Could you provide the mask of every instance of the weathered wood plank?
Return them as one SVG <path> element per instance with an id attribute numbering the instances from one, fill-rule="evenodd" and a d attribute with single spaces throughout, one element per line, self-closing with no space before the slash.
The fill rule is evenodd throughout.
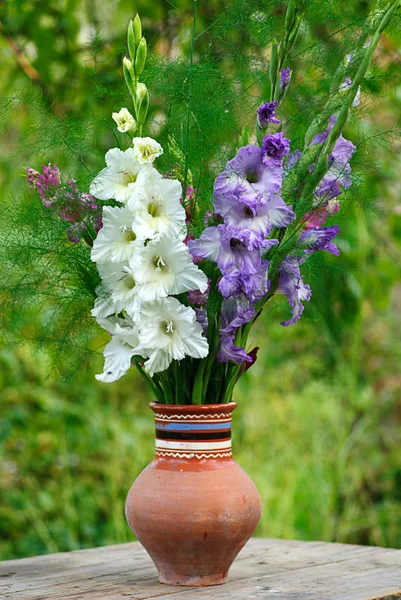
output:
<path id="1" fill-rule="evenodd" d="M 160 600 L 229 600 L 267 599 L 280 600 L 369 600 L 377 599 L 401 600 L 401 551 L 388 549 L 316 542 L 303 542 L 254 538 L 244 549 L 230 571 L 230 581 L 227 585 L 208 588 L 179 588 L 157 584 L 155 568 L 139 543 L 134 543 L 4 562 L 0 564 L 0 599 L 5 600 L 128 600 L 147 600 L 153 598 Z"/>

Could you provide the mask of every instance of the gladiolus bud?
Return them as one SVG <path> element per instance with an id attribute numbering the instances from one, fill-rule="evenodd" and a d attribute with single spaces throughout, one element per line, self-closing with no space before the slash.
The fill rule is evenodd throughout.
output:
<path id="1" fill-rule="evenodd" d="M 132 61 L 135 61 L 136 53 L 136 48 L 135 37 L 133 28 L 133 24 L 132 20 L 131 20 L 128 26 L 127 37 L 127 44 L 130 56 Z"/>
<path id="2" fill-rule="evenodd" d="M 133 65 L 131 60 L 124 56 L 123 61 L 123 67 L 124 77 L 128 88 L 131 94 L 134 95 L 136 91 L 135 76 Z"/>
<path id="3" fill-rule="evenodd" d="M 139 43 L 142 38 L 142 29 L 140 17 L 137 13 L 136 15 L 133 22 L 132 23 L 133 32 L 136 46 L 138 46 Z"/>
<path id="4" fill-rule="evenodd" d="M 136 97 L 138 104 L 140 104 L 147 94 L 147 89 L 146 85 L 142 83 L 138 83 L 136 91 Z"/>
<path id="5" fill-rule="evenodd" d="M 147 88 L 144 84 L 140 84 L 142 89 L 141 94 L 137 93 L 138 103 L 137 115 L 138 123 L 141 127 L 143 125 L 146 119 L 147 114 L 149 105 L 149 96 Z"/>
<path id="6" fill-rule="evenodd" d="M 272 50 L 270 63 L 269 72 L 271 87 L 272 92 L 271 93 L 271 98 L 273 101 L 274 92 L 277 79 L 279 62 L 278 57 L 278 45 L 276 40 L 273 40 Z"/>
<path id="7" fill-rule="evenodd" d="M 146 61 L 147 53 L 147 46 L 146 41 L 144 37 L 142 37 L 137 48 L 134 67 L 136 76 L 138 79 L 142 73 Z"/>
<path id="8" fill-rule="evenodd" d="M 286 32 L 290 32 L 294 24 L 295 20 L 296 7 L 296 3 L 295 0 L 289 0 L 288 2 L 287 9 L 285 17 L 285 28 Z"/>

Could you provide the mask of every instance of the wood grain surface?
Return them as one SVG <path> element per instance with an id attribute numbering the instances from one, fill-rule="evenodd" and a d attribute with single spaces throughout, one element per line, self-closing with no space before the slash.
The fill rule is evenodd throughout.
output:
<path id="1" fill-rule="evenodd" d="M 306 542 L 253 538 L 242 551 L 231 569 L 228 584 L 206 588 L 189 588 L 166 586 L 158 583 L 156 571 L 150 559 L 138 542 L 127 544 L 0 562 L 0 599 L 5 600 L 143 600 L 156 598 L 160 600 L 251 600 L 255 599 L 292 600 L 369 600 L 377 599 L 401 600 L 401 550 L 314 542 Z"/>

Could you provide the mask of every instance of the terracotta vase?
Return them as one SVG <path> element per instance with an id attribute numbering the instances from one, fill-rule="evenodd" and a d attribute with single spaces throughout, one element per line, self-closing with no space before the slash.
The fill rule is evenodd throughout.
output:
<path id="1" fill-rule="evenodd" d="M 259 521 L 261 512 L 261 499 L 254 483 L 232 458 L 231 445 L 231 417 L 236 404 L 190 406 L 178 405 L 166 405 L 151 403 L 151 409 L 155 412 L 156 436 L 156 451 L 154 460 L 146 467 L 133 484 L 128 494 L 126 504 L 126 516 L 131 529 L 150 555 L 158 570 L 160 582 L 172 585 L 201 586 L 221 584 L 227 581 L 228 570 L 239 552 L 253 533 Z"/>

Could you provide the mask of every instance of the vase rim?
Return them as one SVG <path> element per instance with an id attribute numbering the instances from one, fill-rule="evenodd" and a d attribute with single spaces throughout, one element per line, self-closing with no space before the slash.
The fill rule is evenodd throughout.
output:
<path id="1" fill-rule="evenodd" d="M 155 412 L 160 412 L 173 414 L 186 413 L 211 413 L 217 411 L 221 413 L 228 414 L 232 413 L 237 406 L 237 403 L 233 402 L 218 404 L 183 405 L 169 404 L 165 404 L 154 402 L 150 402 L 149 407 Z"/>

